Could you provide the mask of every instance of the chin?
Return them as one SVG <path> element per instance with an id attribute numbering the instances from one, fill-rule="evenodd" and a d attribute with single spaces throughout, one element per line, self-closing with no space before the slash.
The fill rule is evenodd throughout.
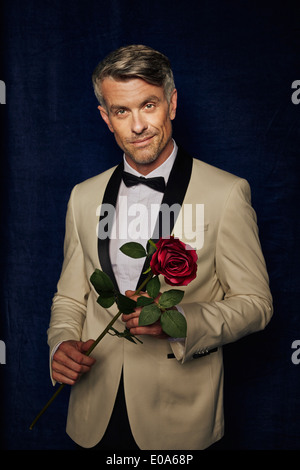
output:
<path id="1" fill-rule="evenodd" d="M 152 163 L 156 161 L 159 155 L 159 152 L 154 152 L 156 153 L 150 152 L 152 153 L 146 152 L 144 153 L 146 154 L 135 152 L 137 153 L 128 153 L 128 155 L 136 164 L 143 165 L 143 164 L 146 165 Z"/>

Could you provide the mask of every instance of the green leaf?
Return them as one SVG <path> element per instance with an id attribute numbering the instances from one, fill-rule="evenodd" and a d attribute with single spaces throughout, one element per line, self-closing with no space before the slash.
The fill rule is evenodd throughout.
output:
<path id="1" fill-rule="evenodd" d="M 147 250 L 148 256 L 152 256 L 152 255 L 156 250 L 157 248 L 154 242 L 150 239 L 149 238 L 147 245 Z"/>
<path id="2" fill-rule="evenodd" d="M 128 242 L 121 246 L 120 251 L 121 249 L 121 252 L 128 256 L 132 258 L 140 258 L 148 256 L 144 248 L 141 244 L 134 242 Z"/>
<path id="3" fill-rule="evenodd" d="M 111 307 L 114 303 L 115 301 L 115 297 L 113 296 L 99 296 L 97 300 L 97 304 L 98 302 L 102 307 L 107 308 Z"/>
<path id="4" fill-rule="evenodd" d="M 92 284 L 97 292 L 99 294 L 104 291 L 109 291 L 113 292 L 114 288 L 113 282 L 111 280 L 108 275 L 98 269 L 96 269 L 92 275 L 91 274 L 90 280 Z"/>
<path id="5" fill-rule="evenodd" d="M 120 311 L 125 314 L 129 314 L 133 312 L 135 310 L 136 306 L 136 301 L 135 301 L 132 299 L 119 293 L 117 295 L 117 304 Z"/>
<path id="6" fill-rule="evenodd" d="M 174 306 L 180 303 L 184 295 L 184 291 L 175 289 L 170 290 L 163 293 L 162 294 L 159 299 L 159 306 L 165 308 L 169 308 Z"/>
<path id="7" fill-rule="evenodd" d="M 147 284 L 146 290 L 150 297 L 155 298 L 157 297 L 160 291 L 160 282 L 158 276 L 156 276 L 152 278 Z"/>
<path id="8" fill-rule="evenodd" d="M 161 316 L 161 325 L 164 332 L 173 338 L 181 338 L 186 337 L 187 330 L 187 326 L 185 317 L 179 312 L 175 309 L 171 309 L 164 312 Z"/>
<path id="9" fill-rule="evenodd" d="M 140 307 L 152 304 L 154 301 L 154 299 L 152 298 L 147 297 L 143 296 L 140 296 L 137 300 L 137 307 Z"/>
<path id="10" fill-rule="evenodd" d="M 139 317 L 139 324 L 140 326 L 144 326 L 149 325 L 154 323 L 158 320 L 161 315 L 161 312 L 157 305 L 158 304 L 153 303 L 153 304 L 143 307 L 143 308 Z"/>

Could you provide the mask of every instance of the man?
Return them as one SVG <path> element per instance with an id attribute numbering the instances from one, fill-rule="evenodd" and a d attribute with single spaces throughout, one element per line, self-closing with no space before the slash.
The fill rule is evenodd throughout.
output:
<path id="1" fill-rule="evenodd" d="M 53 302 L 48 338 L 51 354 L 52 380 L 72 385 L 67 425 L 67 433 L 82 448 L 111 448 L 168 449 L 205 449 L 221 438 L 224 431 L 222 345 L 264 328 L 272 317 L 272 301 L 265 264 L 259 242 L 255 214 L 251 206 L 249 185 L 245 180 L 191 158 L 178 148 L 172 137 L 171 121 L 176 117 L 177 93 L 168 59 L 151 48 L 133 45 L 114 51 L 94 70 L 93 81 L 101 115 L 125 155 L 120 165 L 76 186 L 72 192 L 67 210 L 64 265 Z M 120 292 L 132 296 L 143 270 L 143 261 L 126 257 L 118 248 L 127 241 L 134 240 L 145 244 L 155 228 L 160 204 L 165 207 L 192 208 L 194 216 L 182 217 L 181 212 L 171 224 L 169 232 L 195 247 L 198 257 L 197 277 L 186 287 L 183 302 L 177 307 L 187 320 L 187 338 L 169 338 L 163 332 L 159 323 L 143 327 L 138 325 L 139 309 L 120 318 L 115 325 L 119 331 L 126 326 L 133 335 L 141 335 L 143 344 L 134 344 L 124 339 L 106 335 L 88 358 L 84 353 L 117 312 L 116 306 L 106 309 L 97 304 L 97 295 L 89 280 L 96 267 L 110 275 Z M 123 170 L 128 174 L 151 178 L 163 176 L 166 185 L 164 193 L 143 184 L 126 185 L 123 179 Z M 116 208 L 108 237 L 96 233 L 95 227 L 104 215 L 99 206 Z M 140 202 L 149 210 L 138 222 L 149 230 L 130 231 L 129 227 L 138 215 L 131 209 Z M 204 207 L 204 217 L 198 215 L 197 207 Z M 162 279 L 161 292 L 168 288 Z"/>

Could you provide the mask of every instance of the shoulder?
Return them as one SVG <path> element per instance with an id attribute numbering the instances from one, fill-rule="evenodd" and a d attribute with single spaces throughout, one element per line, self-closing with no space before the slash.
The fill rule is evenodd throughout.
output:
<path id="1" fill-rule="evenodd" d="M 71 197 L 75 197 L 82 200 L 97 198 L 98 201 L 100 196 L 102 197 L 106 188 L 108 182 L 116 167 L 115 166 L 95 176 L 78 183 L 74 186 L 72 190 Z"/>
<path id="2" fill-rule="evenodd" d="M 224 170 L 214 166 L 193 157 L 193 168 L 191 177 L 192 181 L 219 192 L 219 191 L 223 192 L 225 190 L 227 191 L 236 186 L 249 187 L 249 185 L 246 179 Z"/>
<path id="3" fill-rule="evenodd" d="M 112 167 L 102 173 L 76 184 L 73 188 L 69 199 L 69 203 L 75 208 L 75 207 L 79 210 L 88 210 L 97 206 L 101 203 L 108 182 L 110 178 L 116 167 Z"/>
<path id="4" fill-rule="evenodd" d="M 216 167 L 195 158 L 193 160 L 193 167 L 189 187 L 189 193 L 192 199 L 199 199 L 206 204 L 212 202 L 219 207 L 225 207 L 227 201 L 231 200 L 233 198 L 240 197 L 249 201 L 251 200 L 251 192 L 249 184 L 246 179 Z"/>
<path id="5" fill-rule="evenodd" d="M 221 169 L 196 158 L 193 158 L 193 171 L 197 177 L 207 178 L 208 177 L 213 180 L 220 181 L 220 180 L 225 181 L 232 182 L 239 178 L 239 177 L 227 171 Z"/>
<path id="6" fill-rule="evenodd" d="M 78 191 L 80 192 L 93 191 L 94 189 L 107 184 L 110 178 L 116 167 L 117 166 L 115 166 L 95 176 L 81 182 L 76 185 Z"/>

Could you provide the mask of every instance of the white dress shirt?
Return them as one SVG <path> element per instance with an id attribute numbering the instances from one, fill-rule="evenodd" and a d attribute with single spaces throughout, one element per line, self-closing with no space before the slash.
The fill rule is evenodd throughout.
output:
<path id="1" fill-rule="evenodd" d="M 113 271 L 120 291 L 123 295 L 126 290 L 135 290 L 139 278 L 144 264 L 145 258 L 134 259 L 124 254 L 120 251 L 120 247 L 131 240 L 139 243 L 146 247 L 147 242 L 152 235 L 164 193 L 153 190 L 142 183 L 128 188 L 122 180 L 120 187 L 116 207 L 114 222 L 112 228 L 110 244 L 110 255 Z M 174 161 L 176 157 L 178 148 L 173 139 L 173 151 L 165 162 L 146 176 L 149 177 L 163 176 L 167 185 L 168 180 Z M 131 173 L 137 176 L 143 176 L 129 165 L 126 160 L 124 155 L 124 171 Z"/>

